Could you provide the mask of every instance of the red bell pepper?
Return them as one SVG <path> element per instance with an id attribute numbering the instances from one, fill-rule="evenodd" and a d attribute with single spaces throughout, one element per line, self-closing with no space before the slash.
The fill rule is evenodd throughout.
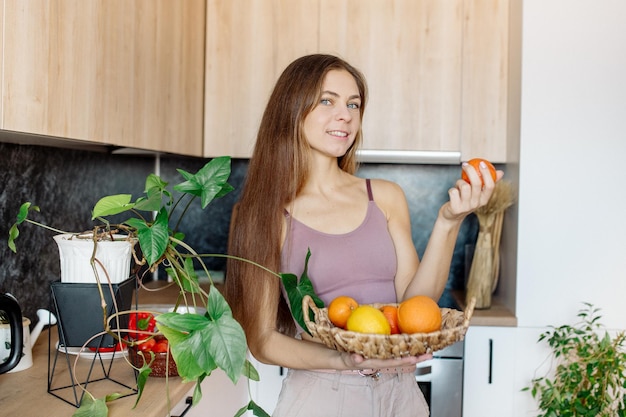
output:
<path id="1" fill-rule="evenodd" d="M 154 332 L 156 321 L 154 317 L 151 313 L 145 312 L 131 312 L 129 316 L 129 321 L 128 326 L 129 330 L 136 330 L 150 332 Z M 146 338 L 150 335 L 133 332 L 129 332 L 130 337 L 135 340 L 141 340 Z"/>

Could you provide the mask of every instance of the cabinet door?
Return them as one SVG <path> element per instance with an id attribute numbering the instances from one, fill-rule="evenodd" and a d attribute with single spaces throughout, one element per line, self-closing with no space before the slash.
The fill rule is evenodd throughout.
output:
<path id="1" fill-rule="evenodd" d="M 279 75 L 290 62 L 303 55 L 316 52 L 318 43 L 318 0 L 297 1 L 275 0 L 256 1 L 242 0 L 207 0 L 205 126 L 204 156 L 211 157 L 227 154 L 233 157 L 249 157 L 252 152 L 259 124 L 270 93 Z"/>
<path id="2" fill-rule="evenodd" d="M 378 0 L 322 0 L 320 14 L 325 17 L 320 23 L 320 51 L 336 54 L 343 57 L 362 71 L 368 80 L 369 96 L 364 122 L 364 149 L 401 150 L 460 151 L 462 56 L 463 0 L 442 1 L 436 0 L 392 0 L 382 2 Z"/>
<path id="3" fill-rule="evenodd" d="M 273 415 L 282 386 L 283 380 L 286 375 L 287 369 L 276 366 L 263 364 L 252 358 L 251 362 L 259 373 L 260 381 L 250 381 L 251 394 L 253 401 L 263 408 L 269 415 Z"/>
<path id="4" fill-rule="evenodd" d="M 202 151 L 204 41 L 205 5 L 203 0 L 172 2 L 165 0 L 121 0 L 99 1 L 67 0 L 44 2 L 33 0 L 4 3 L 4 61 L 2 87 L 2 129 L 92 142 L 200 156 Z"/>
<path id="5" fill-rule="evenodd" d="M 365 73 L 369 87 L 369 99 L 364 122 L 364 150 L 460 151 L 464 159 L 480 155 L 495 162 L 506 162 L 508 78 L 508 0 L 450 0 L 322 0 L 300 1 L 272 0 L 209 0 L 207 7 L 205 126 L 204 155 L 208 157 L 226 154 L 236 157 L 250 157 L 256 133 L 269 94 L 277 78 L 286 65 L 299 56 L 316 52 L 338 54 Z"/>
<path id="6" fill-rule="evenodd" d="M 466 160 L 475 157 L 483 157 L 495 162 L 506 162 L 507 140 L 509 124 L 513 123 L 514 113 L 508 114 L 509 108 L 519 110 L 519 106 L 515 106 L 509 71 L 509 0 L 464 0 L 462 95 L 461 117 L 461 147 L 462 159 Z"/>
<path id="7" fill-rule="evenodd" d="M 513 415 L 513 384 L 514 380 L 516 348 L 515 337 L 515 328 L 489 327 L 480 327 L 470 326 L 465 339 L 463 398 L 463 415 L 470 417 L 497 417 Z"/>
<path id="8" fill-rule="evenodd" d="M 217 369 L 201 383 L 202 397 L 199 403 L 186 411 L 185 417 L 204 417 L 208 416 L 217 417 L 231 417 L 235 415 L 239 409 L 247 405 L 249 401 L 248 390 L 248 379 L 241 376 L 236 386 L 221 369 Z M 192 388 L 184 398 L 179 403 L 172 407 L 170 416 L 181 416 L 187 408 L 186 398 L 192 396 L 195 388 Z M 252 417 L 252 412 L 243 413 L 243 417 Z"/>

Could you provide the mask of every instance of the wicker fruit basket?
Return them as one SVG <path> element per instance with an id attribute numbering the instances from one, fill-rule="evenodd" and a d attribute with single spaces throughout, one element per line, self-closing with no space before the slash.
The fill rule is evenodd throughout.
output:
<path id="1" fill-rule="evenodd" d="M 442 318 L 442 330 L 427 333 L 399 334 L 389 335 L 367 334 L 344 330 L 333 325 L 328 317 L 326 308 L 318 308 L 314 303 L 311 297 L 305 295 L 303 302 L 304 321 L 310 333 L 328 347 L 344 352 L 358 353 L 368 358 L 386 359 L 420 355 L 440 350 L 463 339 L 474 311 L 475 299 L 471 300 L 464 312 L 455 309 L 441 308 Z M 309 310 L 314 313 L 314 321 L 310 320 Z M 379 308 L 384 304 L 372 304 L 372 306 Z"/>

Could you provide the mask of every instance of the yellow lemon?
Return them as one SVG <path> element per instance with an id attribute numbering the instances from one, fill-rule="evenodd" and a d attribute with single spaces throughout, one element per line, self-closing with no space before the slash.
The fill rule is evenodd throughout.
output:
<path id="1" fill-rule="evenodd" d="M 346 327 L 347 330 L 363 333 L 382 334 L 390 335 L 391 331 L 390 326 L 385 316 L 379 309 L 367 305 L 363 305 L 354 309 L 350 315 L 347 322 Z"/>

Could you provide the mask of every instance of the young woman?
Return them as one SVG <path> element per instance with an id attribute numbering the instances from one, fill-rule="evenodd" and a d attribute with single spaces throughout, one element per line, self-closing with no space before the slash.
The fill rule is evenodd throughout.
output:
<path id="1" fill-rule="evenodd" d="M 367 97 L 366 82 L 361 73 L 340 58 L 327 55 L 309 55 L 298 59 L 289 65 L 280 77 L 271 95 L 262 119 L 241 197 L 233 217 L 229 247 L 230 254 L 253 260 L 275 271 L 302 275 L 307 250 L 312 251 L 307 271 L 318 295 L 327 304 L 337 295 L 349 295 L 361 303 L 399 302 L 418 294 L 424 294 L 438 300 L 447 281 L 453 251 L 460 225 L 467 215 L 488 201 L 495 185 L 486 167 L 481 167 L 484 186 L 473 167 L 462 165 L 472 184 L 459 179 L 449 191 L 449 200 L 441 207 L 421 263 L 411 238 L 409 211 L 403 191 L 396 183 L 378 179 L 368 180 L 356 177 L 356 151 L 362 141 L 361 125 Z M 295 326 L 278 278 L 247 263 L 229 260 L 225 291 L 235 317 L 244 327 L 251 353 L 260 361 L 289 368 L 274 417 L 327 416 L 428 416 L 428 408 L 414 378 L 415 364 L 429 356 L 378 360 L 328 349 Z"/>

